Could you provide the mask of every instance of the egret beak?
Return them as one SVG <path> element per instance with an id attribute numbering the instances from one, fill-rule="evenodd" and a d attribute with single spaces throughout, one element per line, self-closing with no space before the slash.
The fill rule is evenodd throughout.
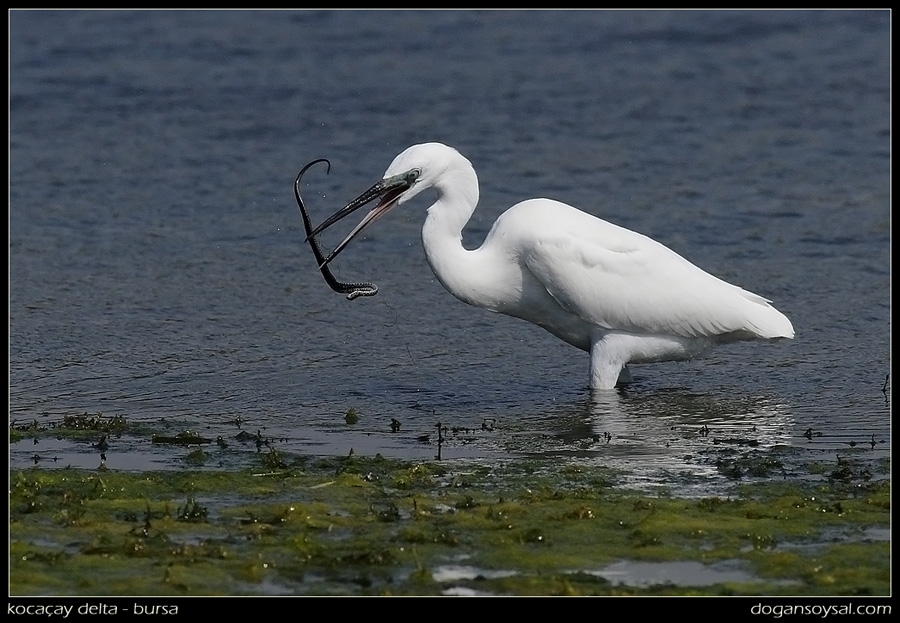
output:
<path id="1" fill-rule="evenodd" d="M 409 172 L 383 179 L 327 219 L 310 233 L 307 240 L 329 227 L 358 209 L 376 199 L 381 199 L 356 226 L 321 263 L 320 268 L 326 265 L 338 255 L 351 241 L 394 207 L 401 196 L 408 190 L 418 177 L 419 172 L 416 168 Z"/>

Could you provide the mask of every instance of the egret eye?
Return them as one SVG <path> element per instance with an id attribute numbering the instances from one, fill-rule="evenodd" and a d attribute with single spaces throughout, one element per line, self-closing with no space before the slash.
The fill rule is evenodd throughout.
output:
<path id="1" fill-rule="evenodd" d="M 406 175 L 406 182 L 411 185 L 416 181 L 421 174 L 421 169 L 415 168 L 409 171 Z"/>

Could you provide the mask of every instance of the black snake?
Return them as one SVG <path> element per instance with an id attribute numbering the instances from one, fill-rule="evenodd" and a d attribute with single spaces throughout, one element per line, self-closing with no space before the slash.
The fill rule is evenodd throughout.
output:
<path id="1" fill-rule="evenodd" d="M 349 301 L 361 296 L 374 296 L 378 291 L 378 287 L 373 283 L 347 283 L 339 281 L 333 274 L 325 261 L 325 256 L 316 238 L 312 234 L 313 230 L 309 216 L 301 197 L 300 188 L 301 178 L 308 169 L 314 165 L 323 162 L 327 165 L 326 173 L 330 172 L 330 163 L 327 159 L 321 158 L 306 164 L 300 171 L 295 181 L 294 188 L 295 196 L 304 225 L 307 238 L 321 272 L 327 284 L 336 292 L 346 294 Z"/>

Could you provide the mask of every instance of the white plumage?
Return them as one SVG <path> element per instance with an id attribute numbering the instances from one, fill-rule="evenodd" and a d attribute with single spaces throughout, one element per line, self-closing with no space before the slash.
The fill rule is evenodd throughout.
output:
<path id="1" fill-rule="evenodd" d="M 402 204 L 428 188 L 436 190 L 438 200 L 429 207 L 421 235 L 427 259 L 440 283 L 457 298 L 472 305 L 526 320 L 542 327 L 568 343 L 591 353 L 591 388 L 604 390 L 631 379 L 626 364 L 687 359 L 702 354 L 717 343 L 755 339 L 793 338 L 792 323 L 766 299 L 710 275 L 661 244 L 645 236 L 607 222 L 558 201 L 534 198 L 514 205 L 498 218 L 481 247 L 469 251 L 462 246 L 462 230 L 478 204 L 478 180 L 471 163 L 454 149 L 436 142 L 411 146 L 395 158 L 384 174 L 384 179 L 321 225 L 316 233 L 377 197 L 379 202 L 324 262 L 333 259 L 352 239 L 396 205 Z"/>

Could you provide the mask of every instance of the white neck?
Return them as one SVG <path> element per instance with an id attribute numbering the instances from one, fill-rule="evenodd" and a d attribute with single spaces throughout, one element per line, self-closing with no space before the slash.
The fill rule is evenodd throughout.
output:
<path id="1" fill-rule="evenodd" d="M 493 286 L 497 277 L 493 262 L 488 261 L 489 250 L 484 247 L 469 251 L 462 246 L 462 230 L 476 208 L 479 195 L 477 177 L 470 165 L 453 170 L 452 175 L 445 175 L 434 187 L 438 195 L 437 201 L 429 208 L 422 232 L 423 244 L 427 259 L 434 273 L 443 286 L 455 296 L 466 303 L 494 310 L 498 308 L 497 293 Z"/>

